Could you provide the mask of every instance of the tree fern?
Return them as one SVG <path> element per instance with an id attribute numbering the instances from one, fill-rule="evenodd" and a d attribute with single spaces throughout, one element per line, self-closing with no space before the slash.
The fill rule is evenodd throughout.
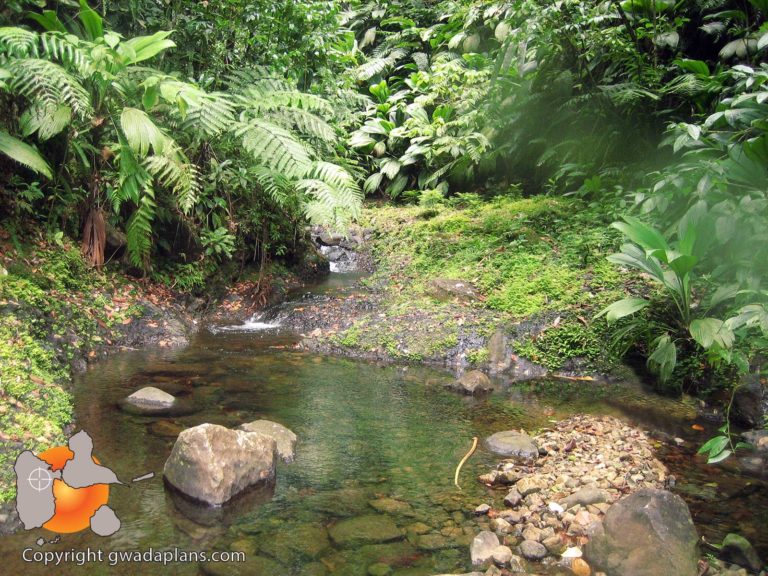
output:
<path id="1" fill-rule="evenodd" d="M 285 108 L 271 112 L 268 116 L 269 119 L 285 128 L 292 128 L 297 130 L 301 134 L 315 138 L 326 143 L 334 143 L 337 139 L 337 135 L 335 129 L 323 119 L 317 115 L 299 108 Z"/>
<path id="2" fill-rule="evenodd" d="M 156 207 L 154 191 L 150 186 L 145 186 L 141 194 L 138 205 L 128 221 L 126 229 L 127 245 L 127 253 L 132 264 L 139 268 L 146 269 L 151 249 L 152 223 L 155 217 Z"/>
<path id="3" fill-rule="evenodd" d="M 311 161 L 309 149 L 302 142 L 287 130 L 275 124 L 260 118 L 256 118 L 247 122 L 241 122 L 236 126 L 235 134 L 242 139 L 243 146 L 253 157 L 261 165 L 284 174 L 290 178 L 302 177 L 309 168 Z"/>
<path id="4" fill-rule="evenodd" d="M 12 136 L 4 131 L 0 130 L 0 151 L 12 159 L 37 173 L 51 179 L 53 175 L 51 168 L 47 162 L 36 149 Z"/>
<path id="5" fill-rule="evenodd" d="M 32 102 L 37 101 L 56 106 L 63 104 L 69 106 L 74 114 L 83 119 L 89 119 L 92 112 L 90 96 L 81 83 L 66 70 L 57 64 L 46 60 L 30 58 L 11 59 L 5 65 L 5 69 L 13 75 L 7 82 L 10 89 L 25 97 Z"/>
<path id="6" fill-rule="evenodd" d="M 71 123 L 72 115 L 72 111 L 70 107 L 65 105 L 55 105 L 48 102 L 35 102 L 23 113 L 19 120 L 20 127 L 23 135 L 27 137 L 37 132 L 38 138 L 42 141 L 47 140 L 58 134 Z"/>
<path id="7" fill-rule="evenodd" d="M 397 48 L 385 56 L 372 59 L 358 67 L 355 74 L 356 78 L 360 81 L 365 81 L 370 79 L 393 67 L 403 58 L 408 55 L 408 51 L 402 48 Z"/>
<path id="8" fill-rule="evenodd" d="M 0 53 L 19 58 L 23 58 L 31 56 L 37 56 L 38 42 L 39 37 L 36 33 L 17 27 L 0 27 Z"/>
<path id="9" fill-rule="evenodd" d="M 286 207 L 289 203 L 289 199 L 294 191 L 293 183 L 281 173 L 265 167 L 256 167 L 251 171 L 258 185 L 271 199 L 276 205 L 282 208 Z"/>
<path id="10" fill-rule="evenodd" d="M 265 112 L 288 107 L 301 109 L 326 114 L 332 116 L 333 110 L 329 102 L 325 99 L 316 95 L 300 92 L 296 90 L 285 90 L 261 91 L 251 87 L 244 90 L 241 96 L 243 103 L 248 107 L 253 109 L 258 112 Z"/>
<path id="11" fill-rule="evenodd" d="M 188 162 L 184 162 L 179 155 L 152 155 L 145 159 L 144 164 L 147 170 L 159 183 L 173 191 L 179 206 L 184 213 L 188 213 L 196 203 L 201 191 L 199 173 L 196 166 Z"/>

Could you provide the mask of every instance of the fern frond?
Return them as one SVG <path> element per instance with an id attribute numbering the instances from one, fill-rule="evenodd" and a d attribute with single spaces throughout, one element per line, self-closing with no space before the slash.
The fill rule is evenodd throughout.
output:
<path id="1" fill-rule="evenodd" d="M 120 137 L 120 147 L 117 155 L 117 159 L 119 166 L 119 187 L 110 190 L 110 198 L 114 213 L 119 213 L 120 208 L 124 202 L 130 201 L 138 205 L 141 196 L 141 192 L 151 181 L 151 177 L 134 153 L 124 138 Z"/>
<path id="2" fill-rule="evenodd" d="M 362 208 L 362 193 L 359 187 L 349 173 L 339 166 L 325 162 L 318 162 L 311 168 L 306 177 L 296 182 L 296 189 L 309 197 L 305 203 L 305 213 L 311 222 L 315 224 L 324 224 L 336 227 L 344 227 L 349 220 L 358 218 Z"/>
<path id="3" fill-rule="evenodd" d="M 63 66 L 77 70 L 83 76 L 88 76 L 93 70 L 93 66 L 90 52 L 81 47 L 79 41 L 76 37 L 56 32 L 51 32 L 40 35 L 40 37 L 43 54 L 54 60 L 59 61 Z M 94 46 L 90 44 L 91 49 Z"/>
<path id="4" fill-rule="evenodd" d="M 143 190 L 137 208 L 131 216 L 126 226 L 127 252 L 131 263 L 138 268 L 146 269 L 150 254 L 151 248 L 152 226 L 156 211 L 156 206 L 153 188 L 147 185 Z"/>
<path id="5" fill-rule="evenodd" d="M 372 59 L 358 67 L 355 74 L 356 78 L 360 81 L 366 81 L 383 72 L 393 67 L 403 58 L 408 54 L 407 50 L 399 48 L 390 52 L 387 56 Z"/>
<path id="6" fill-rule="evenodd" d="M 334 143 L 337 139 L 337 134 L 333 127 L 324 120 L 315 114 L 299 108 L 284 108 L 271 112 L 268 116 L 269 119 L 286 128 L 293 128 L 303 135 L 315 138 L 326 143 Z"/>
<path id="7" fill-rule="evenodd" d="M 53 173 L 49 164 L 37 150 L 29 145 L 5 132 L 0 130 L 0 152 L 37 173 L 42 175 L 50 179 L 53 178 Z"/>
<path id="8" fill-rule="evenodd" d="M 199 171 L 194 164 L 182 161 L 177 155 L 172 156 L 164 155 L 153 155 L 146 158 L 143 163 L 148 172 L 162 185 L 172 190 L 182 211 L 186 214 L 194 207 L 200 194 L 201 190 Z"/>
<path id="9" fill-rule="evenodd" d="M 17 27 L 0 27 L 0 54 L 7 54 L 12 57 L 23 58 L 38 55 L 38 45 L 39 35 L 33 32 Z"/>
<path id="10" fill-rule="evenodd" d="M 47 102 L 41 102 L 39 101 L 32 104 L 22 115 L 19 120 L 20 127 L 24 136 L 29 136 L 37 131 L 38 137 L 41 141 L 45 141 L 58 134 L 71 123 L 72 115 L 72 110 L 67 106 L 57 106 Z"/>
<path id="11" fill-rule="evenodd" d="M 7 82 L 11 90 L 18 93 L 33 102 L 38 101 L 57 106 L 63 104 L 69 106 L 74 114 L 83 119 L 89 118 L 92 112 L 89 94 L 77 79 L 57 64 L 46 60 L 32 58 L 10 59 L 4 68 L 11 73 L 12 78 Z"/>
<path id="12" fill-rule="evenodd" d="M 311 162 L 309 150 L 300 140 L 287 130 L 269 121 L 257 118 L 236 125 L 235 135 L 242 139 L 245 150 L 249 152 L 260 165 L 282 173 L 289 178 L 298 178 L 303 176 L 309 168 Z"/>
<path id="13" fill-rule="evenodd" d="M 290 196 L 293 192 L 293 185 L 290 180 L 280 173 L 265 167 L 257 167 L 251 171 L 260 188 L 268 195 L 277 206 L 284 207 L 288 205 Z"/>
<path id="14" fill-rule="evenodd" d="M 226 94 L 220 93 L 206 93 L 199 96 L 194 104 L 189 106 L 185 126 L 193 125 L 203 131 L 208 136 L 216 136 L 228 130 L 231 126 L 235 119 L 234 107 Z M 184 91 L 181 96 L 184 97 Z"/>
<path id="15" fill-rule="evenodd" d="M 260 112 L 270 111 L 287 107 L 301 109 L 318 113 L 323 113 L 329 116 L 333 114 L 333 110 L 329 102 L 325 99 L 317 95 L 300 92 L 296 90 L 281 90 L 263 91 L 250 87 L 243 92 L 241 99 L 246 105 Z"/>

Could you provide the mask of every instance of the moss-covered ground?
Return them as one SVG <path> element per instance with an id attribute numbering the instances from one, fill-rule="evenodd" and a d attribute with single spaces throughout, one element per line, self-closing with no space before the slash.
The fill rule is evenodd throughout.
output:
<path id="1" fill-rule="evenodd" d="M 575 356 L 597 365 L 611 359 L 605 345 L 605 321 L 592 321 L 595 314 L 609 303 L 623 296 L 629 285 L 639 279 L 623 273 L 604 258 L 619 245 L 619 238 L 609 226 L 610 218 L 595 213 L 578 201 L 560 198 L 500 196 L 488 202 L 471 195 L 461 195 L 450 204 L 403 207 L 382 206 L 366 209 L 361 225 L 372 232 L 371 248 L 378 267 L 376 273 L 365 282 L 373 289 L 383 292 L 379 307 L 335 336 L 336 345 L 368 351 L 379 350 L 394 358 L 414 361 L 454 353 L 458 342 L 463 341 L 462 354 L 470 364 L 482 365 L 488 358 L 487 339 L 499 328 L 519 334 L 514 349 L 521 355 L 555 370 Z M 436 279 L 459 280 L 473 288 L 475 296 L 451 298 L 436 293 L 433 284 Z M 519 328 L 532 322 L 538 327 L 533 331 Z"/>
<path id="2" fill-rule="evenodd" d="M 71 394 L 67 391 L 73 362 L 95 356 L 97 349 L 110 344 L 114 327 L 131 322 L 140 311 L 133 302 L 136 290 L 120 276 L 100 273 L 86 267 L 77 249 L 68 243 L 17 246 L 0 235 L 0 503 L 11 499 L 15 493 L 13 464 L 21 449 L 37 451 L 65 442 L 65 428 L 73 419 Z"/>

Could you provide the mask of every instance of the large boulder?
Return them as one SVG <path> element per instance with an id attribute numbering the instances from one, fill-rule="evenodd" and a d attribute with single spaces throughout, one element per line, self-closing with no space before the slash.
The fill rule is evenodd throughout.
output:
<path id="1" fill-rule="evenodd" d="M 248 432 L 260 433 L 274 438 L 278 455 L 284 462 L 289 463 L 293 462 L 295 458 L 295 451 L 297 440 L 296 434 L 281 424 L 267 420 L 258 420 L 240 425 L 239 429 Z"/>
<path id="2" fill-rule="evenodd" d="M 732 409 L 730 413 L 733 420 L 745 426 L 752 428 L 759 428 L 763 426 L 765 416 L 768 415 L 768 388 L 763 382 L 758 374 L 750 374 L 744 378 L 741 384 L 736 390 L 734 394 Z"/>
<path id="3" fill-rule="evenodd" d="M 451 385 L 452 388 L 460 391 L 466 394 L 472 395 L 492 390 L 493 388 L 492 384 L 488 376 L 479 370 L 465 372 L 465 373 Z"/>
<path id="4" fill-rule="evenodd" d="M 262 434 L 230 429 L 215 424 L 203 424 L 183 431 L 178 437 L 164 467 L 164 479 L 173 487 L 192 499 L 211 505 L 221 505 L 249 487 L 274 480 L 276 444 L 274 438 Z"/>
<path id="5" fill-rule="evenodd" d="M 696 576 L 698 572 L 697 535 L 687 505 L 680 497 L 667 491 L 655 489 L 642 489 L 620 500 L 609 509 L 603 521 L 592 528 L 592 536 L 584 551 L 586 558 L 595 569 L 604 571 L 609 576 L 656 576 L 664 574 L 679 576 Z"/>
<path id="6" fill-rule="evenodd" d="M 488 437 L 485 441 L 487 448 L 492 452 L 498 455 L 525 461 L 535 460 L 538 456 L 538 447 L 533 439 L 529 435 L 512 430 L 495 433 Z"/>

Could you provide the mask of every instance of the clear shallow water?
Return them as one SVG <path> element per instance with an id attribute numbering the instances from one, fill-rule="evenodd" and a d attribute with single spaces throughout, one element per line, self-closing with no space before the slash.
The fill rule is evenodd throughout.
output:
<path id="1" fill-rule="evenodd" d="M 699 526 L 710 541 L 718 541 L 729 530 L 739 530 L 766 553 L 765 531 L 766 493 L 764 484 L 724 473 L 708 471 L 696 463 L 691 452 L 706 434 L 690 430 L 696 412 L 684 402 L 650 395 L 638 385 L 545 380 L 508 388 L 483 399 L 469 399 L 442 388 L 453 376 L 436 370 L 382 366 L 303 353 L 293 349 L 295 337 L 277 330 L 202 332 L 189 348 L 174 352 L 146 351 L 119 354 L 93 367 L 77 381 L 75 399 L 78 425 L 93 436 L 96 456 L 125 480 L 153 471 L 155 479 L 111 490 L 110 503 L 124 523 L 120 533 L 105 539 L 86 532 L 67 536 L 41 550 L 100 549 L 104 551 L 178 548 L 185 550 L 245 550 L 249 558 L 247 565 L 207 565 L 209 574 L 364 575 L 375 562 L 387 562 L 398 576 L 424 575 L 468 570 L 468 543 L 477 528 L 470 511 L 481 502 L 500 501 L 503 493 L 492 494 L 473 480 L 496 460 L 481 448 L 462 470 L 462 493 L 452 485 L 455 466 L 471 444 L 471 438 L 510 428 L 534 429 L 577 412 L 609 414 L 687 440 L 683 450 L 661 449 Z M 275 419 L 295 431 L 300 439 L 294 464 L 279 464 L 274 492 L 257 491 L 219 510 L 203 510 L 168 492 L 162 485 L 162 468 L 179 430 L 205 422 L 233 426 L 259 418 Z M 40 534 L 31 531 L 0 539 L 5 574 L 35 574 L 199 574 L 198 563 L 109 565 L 105 563 L 49 568 L 23 563 L 21 554 Z M 369 526 L 390 522 L 411 536 L 392 543 L 331 545 L 326 529 L 360 516 Z M 150 417 L 127 414 L 119 408 L 119 401 L 140 387 L 154 385 L 178 396 L 183 409 L 175 416 Z"/>

